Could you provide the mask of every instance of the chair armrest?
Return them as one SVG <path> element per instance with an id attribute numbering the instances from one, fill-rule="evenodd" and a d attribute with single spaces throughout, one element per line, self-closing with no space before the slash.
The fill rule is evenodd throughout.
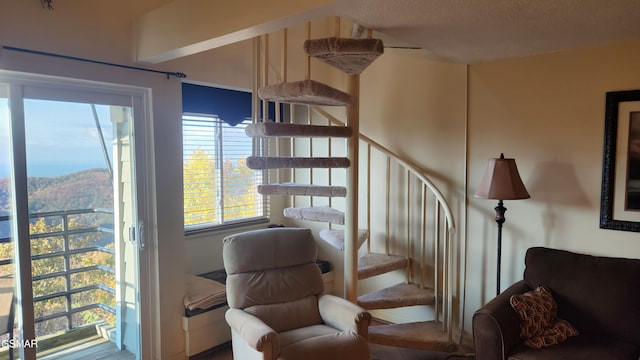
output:
<path id="1" fill-rule="evenodd" d="M 362 336 L 366 339 L 368 336 L 368 329 L 371 319 L 371 314 L 359 306 L 337 296 L 326 294 L 319 296 L 318 303 L 320 315 L 324 322 L 328 325 L 342 331 L 352 331 Z"/>
<path id="2" fill-rule="evenodd" d="M 279 335 L 270 327 L 260 319 L 242 310 L 230 308 L 225 314 L 225 318 L 230 327 L 252 348 L 262 353 L 268 347 L 272 348 L 272 354 L 278 354 L 280 351 Z"/>
<path id="3" fill-rule="evenodd" d="M 507 359 L 511 349 L 520 342 L 520 320 L 517 314 L 511 306 L 509 300 L 512 295 L 523 293 L 531 289 L 522 281 L 519 281 L 507 289 L 482 307 L 474 313 L 472 322 L 475 353 L 475 360 L 502 360 Z"/>

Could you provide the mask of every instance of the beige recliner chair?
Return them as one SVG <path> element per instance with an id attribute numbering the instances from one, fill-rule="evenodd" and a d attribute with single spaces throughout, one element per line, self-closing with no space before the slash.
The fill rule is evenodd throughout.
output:
<path id="1" fill-rule="evenodd" d="M 360 307 L 339 297 L 323 293 L 323 283 L 321 273 L 316 263 L 317 249 L 315 241 L 309 229 L 291 228 L 272 228 L 246 232 L 226 237 L 223 246 L 224 267 L 227 273 L 227 298 L 230 309 L 226 312 L 226 320 L 231 328 L 234 359 L 241 360 L 260 359 L 303 360 L 347 360 L 370 359 L 368 344 L 366 338 L 371 315 Z"/>

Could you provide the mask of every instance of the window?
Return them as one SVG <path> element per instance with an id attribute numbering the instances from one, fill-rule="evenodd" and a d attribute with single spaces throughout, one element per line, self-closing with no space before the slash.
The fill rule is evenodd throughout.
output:
<path id="1" fill-rule="evenodd" d="M 244 130 L 251 120 L 245 117 L 243 121 L 233 125 L 228 124 L 223 117 L 216 114 L 195 114 L 184 111 L 182 119 L 183 138 L 184 204 L 185 231 L 196 231 L 224 225 L 266 220 L 267 216 L 266 200 L 257 191 L 257 186 L 263 182 L 263 172 L 248 169 L 245 164 L 246 158 L 252 154 L 252 139 L 246 135 Z M 251 105 L 249 100 L 247 114 L 251 113 Z M 183 99 L 185 94 L 183 86 Z M 185 108 L 183 100 L 183 112 Z"/>

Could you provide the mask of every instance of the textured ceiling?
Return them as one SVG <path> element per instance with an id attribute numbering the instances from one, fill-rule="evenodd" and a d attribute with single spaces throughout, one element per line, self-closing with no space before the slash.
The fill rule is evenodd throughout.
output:
<path id="1" fill-rule="evenodd" d="M 335 5 L 338 15 L 380 32 L 386 46 L 407 46 L 423 48 L 438 57 L 461 63 L 477 63 L 491 60 L 526 56 L 636 38 L 640 38 L 640 0 L 337 0 Z"/>

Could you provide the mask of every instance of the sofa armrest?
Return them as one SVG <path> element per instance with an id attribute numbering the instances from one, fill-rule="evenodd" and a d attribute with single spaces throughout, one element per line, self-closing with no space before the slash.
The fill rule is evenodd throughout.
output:
<path id="1" fill-rule="evenodd" d="M 362 336 L 366 339 L 368 336 L 368 329 L 371 319 L 371 314 L 359 306 L 337 296 L 326 294 L 319 296 L 318 303 L 320 315 L 324 322 L 328 325 L 342 331 L 352 331 Z"/>
<path id="2" fill-rule="evenodd" d="M 263 352 L 268 349 L 274 354 L 278 354 L 280 350 L 279 336 L 274 330 L 258 318 L 242 310 L 231 308 L 225 314 L 225 318 L 231 329 L 246 342 L 248 346 L 259 352 Z"/>
<path id="3" fill-rule="evenodd" d="M 523 293 L 530 290 L 523 280 L 514 284 L 474 313 L 472 322 L 475 353 L 475 360 L 502 360 L 507 359 L 511 349 L 520 342 L 520 320 L 517 314 L 511 306 L 509 300 L 512 295 Z"/>

